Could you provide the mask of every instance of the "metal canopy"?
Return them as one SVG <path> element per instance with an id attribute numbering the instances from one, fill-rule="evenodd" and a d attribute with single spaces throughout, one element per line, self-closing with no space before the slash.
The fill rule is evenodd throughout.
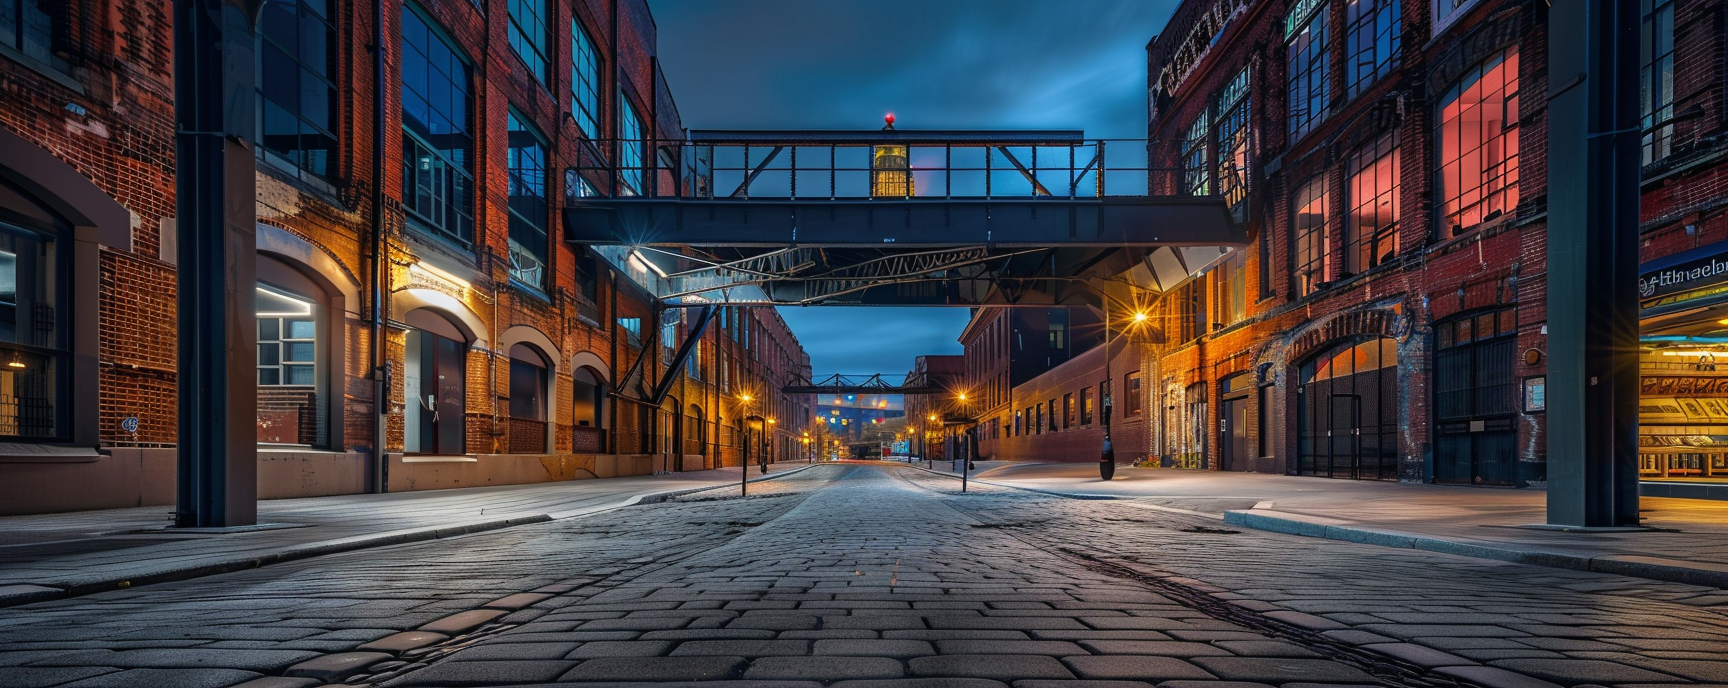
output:
<path id="1" fill-rule="evenodd" d="M 1104 281 L 1128 279 L 1141 289 L 1165 291 L 1248 241 L 1222 197 L 1184 195 L 1177 171 L 1149 169 L 1145 141 L 1086 140 L 1079 131 L 698 131 L 677 142 L 616 142 L 614 146 L 651 146 L 642 168 L 572 168 L 566 172 L 565 237 L 618 267 L 668 306 L 701 305 L 1098 306 Z"/>

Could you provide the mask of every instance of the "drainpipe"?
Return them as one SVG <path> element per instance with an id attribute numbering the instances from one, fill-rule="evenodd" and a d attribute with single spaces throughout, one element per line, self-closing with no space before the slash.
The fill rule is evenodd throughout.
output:
<path id="1" fill-rule="evenodd" d="M 388 261 L 385 256 L 384 175 L 387 94 L 386 90 L 384 2 L 373 2 L 374 123 L 373 136 L 371 306 L 370 338 L 374 389 L 372 493 L 387 492 L 388 460 L 386 450 L 388 403 L 392 371 L 385 349 L 385 296 L 388 292 Z"/>

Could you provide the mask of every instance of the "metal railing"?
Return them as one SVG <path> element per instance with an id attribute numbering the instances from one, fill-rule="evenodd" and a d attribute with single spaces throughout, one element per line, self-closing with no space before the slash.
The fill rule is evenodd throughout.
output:
<path id="1" fill-rule="evenodd" d="M 566 200 L 572 203 L 584 197 L 715 199 L 833 200 L 896 199 L 1068 199 L 1114 197 L 1187 196 L 1181 170 L 1150 167 L 1147 141 L 1132 139 L 1094 139 L 1031 144 L 1021 142 L 905 143 L 886 136 L 882 142 L 800 143 L 791 132 L 786 143 L 727 143 L 680 140 L 597 140 L 592 142 L 603 156 L 581 155 L 582 165 L 566 168 Z M 642 159 L 640 167 L 611 165 L 611 159 Z M 618 155 L 628 147 L 643 154 Z"/>

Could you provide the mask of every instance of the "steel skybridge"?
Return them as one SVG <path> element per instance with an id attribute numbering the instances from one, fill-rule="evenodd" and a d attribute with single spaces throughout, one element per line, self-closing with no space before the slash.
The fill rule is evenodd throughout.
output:
<path id="1" fill-rule="evenodd" d="M 681 141 L 597 141 L 605 158 L 632 164 L 567 169 L 564 237 L 612 263 L 668 306 L 737 305 L 1100 306 L 1105 290 L 1126 285 L 1154 292 L 1166 291 L 1248 242 L 1223 197 L 1189 194 L 1179 172 L 1149 168 L 1146 141 L 1086 139 L 1079 131 L 694 131 Z"/>

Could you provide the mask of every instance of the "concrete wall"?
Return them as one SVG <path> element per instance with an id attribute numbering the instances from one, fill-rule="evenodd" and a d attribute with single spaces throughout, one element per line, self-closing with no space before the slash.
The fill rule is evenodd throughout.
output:
<path id="1" fill-rule="evenodd" d="M 555 455 L 487 454 L 470 457 L 406 457 L 398 452 L 389 455 L 388 478 L 389 491 L 394 492 L 485 486 L 525 484 L 652 474 L 658 466 L 659 457 L 654 455 L 621 455 L 563 454 Z"/>

